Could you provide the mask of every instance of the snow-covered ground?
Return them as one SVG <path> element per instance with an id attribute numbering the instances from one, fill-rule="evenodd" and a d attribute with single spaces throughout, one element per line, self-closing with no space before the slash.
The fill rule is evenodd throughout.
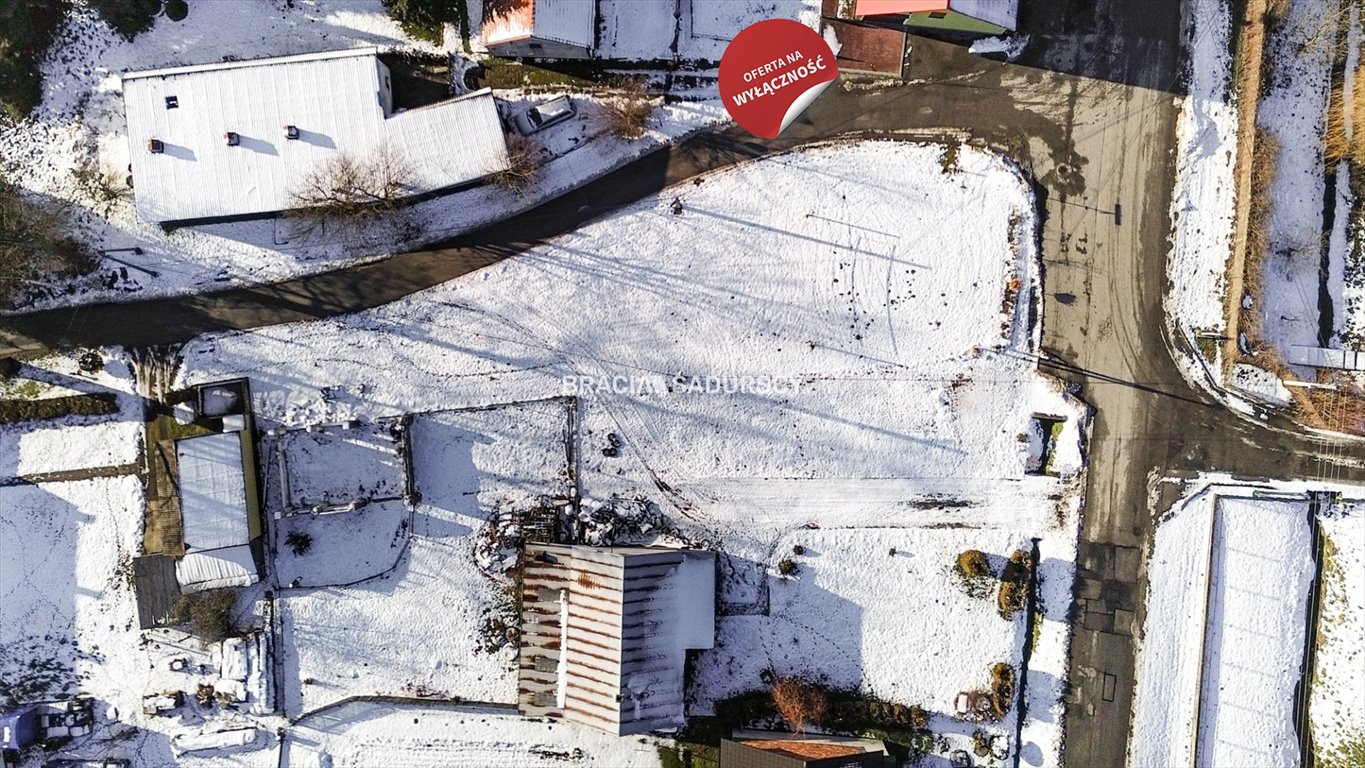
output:
<path id="1" fill-rule="evenodd" d="M 1365 501 L 1352 504 L 1342 504 L 1321 520 L 1321 528 L 1327 552 L 1322 575 L 1320 615 L 1309 712 L 1318 765 L 1349 765 L 1346 745 L 1365 739 L 1365 698 L 1360 694 L 1365 688 L 1365 650 L 1360 639 L 1365 638 Z"/>
<path id="2" fill-rule="evenodd" d="M 385 49 L 436 52 L 430 45 L 409 40 L 375 0 L 322 0 L 268 4 L 238 0 L 194 3 L 187 18 L 177 23 L 161 17 L 153 28 L 130 42 L 110 30 L 90 8 L 78 4 L 44 65 L 44 99 L 32 116 L 17 124 L 0 121 L 0 169 L 29 192 L 72 202 L 80 238 L 96 248 L 143 248 L 141 255 L 126 250 L 103 262 L 95 273 L 76 281 L 33 286 L 24 309 L 182 293 L 281 280 L 364 261 L 450 237 L 526 209 L 699 128 L 726 118 L 718 100 L 662 105 L 645 137 L 628 143 L 606 131 L 594 98 L 578 93 L 579 117 L 536 135 L 543 164 L 535 185 L 522 195 L 491 184 L 419 203 L 407 209 L 403 226 L 383 226 L 364 232 L 298 236 L 284 220 L 261 220 L 180 228 L 170 232 L 135 217 L 130 196 L 108 203 L 88 184 L 78 181 L 72 170 L 86 165 L 105 172 L 123 189 L 129 158 L 119 75 L 124 71 L 376 45 Z M 529 97 L 515 90 L 499 93 L 509 112 L 552 94 Z"/>
<path id="3" fill-rule="evenodd" d="M 1225 476 L 1202 477 L 1159 523 L 1150 562 L 1147 617 L 1139 656 L 1130 763 L 1145 766 L 1189 764 L 1195 761 L 1217 765 L 1297 765 L 1298 739 L 1294 720 L 1296 687 L 1302 681 L 1309 589 L 1315 571 L 1308 491 L 1337 491 L 1358 506 L 1365 489 L 1298 482 L 1240 484 Z M 1322 690 L 1320 709 L 1337 704 L 1333 690 L 1349 701 L 1359 688 Z M 1336 647 L 1335 665 L 1352 664 L 1351 652 Z M 1327 522 L 1343 507 L 1324 504 L 1319 517 Z M 1341 676 L 1348 687 L 1358 676 L 1348 671 Z"/>
<path id="4" fill-rule="evenodd" d="M 1274 137 L 1277 151 L 1268 225 L 1268 252 L 1263 271 L 1263 294 L 1255 311 L 1259 313 L 1261 333 L 1286 359 L 1290 346 L 1319 346 L 1319 293 L 1324 242 L 1324 192 L 1326 180 L 1322 150 L 1332 66 L 1336 46 L 1338 1 L 1332 0 L 1290 0 L 1285 21 L 1268 37 L 1266 56 L 1274 64 L 1257 112 L 1257 124 Z M 1312 376 L 1307 368 L 1299 373 Z M 1342 302 L 1340 294 L 1333 301 Z"/>
<path id="5" fill-rule="evenodd" d="M 1167 264 L 1171 289 L 1166 302 L 1167 316 L 1177 335 L 1191 340 L 1200 334 L 1222 336 L 1226 326 L 1223 301 L 1234 227 L 1235 201 L 1234 167 L 1237 144 L 1237 116 L 1231 93 L 1230 19 L 1227 0 L 1192 0 L 1187 14 L 1188 90 L 1178 120 L 1177 173 L 1171 213 L 1174 227 L 1172 252 Z M 1177 355 L 1177 359 L 1192 380 L 1202 381 L 1205 372 L 1196 347 L 1187 355 Z M 1217 375 L 1222 366 L 1215 360 L 1206 364 Z"/>
<path id="6" fill-rule="evenodd" d="M 118 412 L 108 416 L 78 417 L 0 425 L 0 479 L 24 475 L 92 469 L 134 464 L 141 456 L 142 400 L 135 394 L 127 360 L 121 356 L 111 356 L 94 374 L 80 371 L 77 351 L 51 354 L 26 362 L 15 377 L 0 381 L 0 395 L 7 399 L 32 400 L 83 394 L 110 393 L 118 399 Z"/>
<path id="7" fill-rule="evenodd" d="M 1052 681 L 1028 691 L 1031 716 L 1024 730 L 1030 765 L 1060 754 L 1060 692 L 1066 676 L 1067 611 L 1073 568 L 1084 411 L 1033 366 L 1037 330 L 1026 323 L 1037 280 L 1033 202 L 1019 174 L 992 155 L 964 150 L 961 172 L 944 174 L 937 147 L 878 141 L 808 149 L 726 170 L 633 206 L 520 256 L 382 308 L 330 320 L 207 337 L 185 348 L 184 384 L 248 375 L 261 422 L 293 425 L 542 400 L 564 394 L 578 397 L 576 474 L 586 511 L 659 510 L 673 536 L 722 549 L 722 605 L 730 612 L 798 611 L 802 591 L 820 588 L 858 604 L 861 632 L 834 637 L 835 645 L 865 658 L 831 667 L 842 679 L 948 710 L 961 685 L 987 682 L 990 661 L 1018 661 L 1019 621 L 1002 620 L 987 603 L 918 582 L 907 574 L 941 574 L 971 533 L 930 530 L 932 525 L 964 523 L 994 556 L 1039 536 L 1045 555 L 1046 606 L 1035 657 Z M 407 555 L 394 572 L 356 587 L 285 594 L 295 658 L 285 677 L 312 678 L 289 711 L 305 711 L 354 693 L 401 693 L 415 686 L 486 700 L 509 702 L 516 686 L 501 656 L 476 656 L 468 629 L 478 612 L 495 606 L 498 584 L 467 558 L 471 534 L 498 505 L 418 510 Z M 942 680 L 915 682 L 914 665 L 895 669 L 881 645 L 923 601 L 944 600 L 942 616 L 992 639 L 988 654 L 927 633 L 902 638 L 907 654 L 941 658 Z M 904 585 L 903 604 L 863 594 L 846 559 L 867 548 Z M 1034 414 L 1063 418 L 1049 475 L 1028 475 Z M 770 584 L 774 553 L 794 542 L 809 545 L 806 580 Z M 545 458 L 506 471 L 545 495 L 563 470 Z M 518 437 L 563 461 L 564 424 Z M 528 418 L 496 407 L 470 433 L 498 433 Z M 412 449 L 424 506 L 443 496 L 422 488 L 423 415 L 413 429 Z M 934 554 L 887 556 L 896 545 L 937 542 Z M 438 588 L 443 602 L 440 617 L 412 612 Z M 739 643 L 742 620 L 725 619 L 720 628 L 726 643 Z M 393 659 L 383 671 L 363 666 L 378 654 Z M 433 638 L 422 628 L 433 621 L 452 635 Z M 504 442 L 473 440 L 493 457 Z M 424 513 L 443 531 L 423 537 Z M 728 692 L 751 680 L 724 680 Z M 497 473 L 476 461 L 479 477 Z"/>

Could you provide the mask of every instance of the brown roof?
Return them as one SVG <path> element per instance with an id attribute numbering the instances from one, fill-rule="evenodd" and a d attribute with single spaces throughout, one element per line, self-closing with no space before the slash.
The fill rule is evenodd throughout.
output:
<path id="1" fill-rule="evenodd" d="M 834 31 L 840 44 L 837 62 L 839 69 L 889 74 L 901 77 L 906 53 L 906 34 L 904 30 L 836 19 L 825 18 L 825 25 Z"/>
<path id="2" fill-rule="evenodd" d="M 782 753 L 804 760 L 815 760 L 850 756 L 862 754 L 864 750 L 855 746 L 796 740 L 747 740 L 740 742 L 747 746 L 768 751 Z"/>

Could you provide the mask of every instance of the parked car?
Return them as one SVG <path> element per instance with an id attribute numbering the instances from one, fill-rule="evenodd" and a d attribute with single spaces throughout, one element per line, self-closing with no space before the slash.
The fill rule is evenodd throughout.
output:
<path id="1" fill-rule="evenodd" d="M 523 135 L 530 135 L 550 126 L 569 119 L 577 113 L 570 97 L 562 96 L 532 107 L 514 115 L 512 121 L 517 131 Z"/>

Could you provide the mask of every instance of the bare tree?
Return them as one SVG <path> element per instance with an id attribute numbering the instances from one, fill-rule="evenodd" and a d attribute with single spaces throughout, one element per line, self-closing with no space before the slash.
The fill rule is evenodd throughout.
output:
<path id="1" fill-rule="evenodd" d="M 819 723 L 826 715 L 828 708 L 828 698 L 824 691 L 817 686 L 798 677 L 783 677 L 775 681 L 772 690 L 773 702 L 779 714 L 795 734 L 803 734 L 808 725 Z"/>
<path id="2" fill-rule="evenodd" d="M 289 195 L 293 209 L 288 215 L 302 222 L 304 231 L 316 231 L 327 223 L 358 226 L 389 218 L 402 207 L 414 187 L 415 173 L 405 158 L 387 147 L 380 147 L 365 156 L 358 156 L 342 152 L 311 171 Z"/>
<path id="3" fill-rule="evenodd" d="M 491 175 L 490 179 L 495 183 L 521 194 L 529 188 L 539 171 L 539 145 L 528 137 L 513 134 L 507 140 L 508 167 Z"/>

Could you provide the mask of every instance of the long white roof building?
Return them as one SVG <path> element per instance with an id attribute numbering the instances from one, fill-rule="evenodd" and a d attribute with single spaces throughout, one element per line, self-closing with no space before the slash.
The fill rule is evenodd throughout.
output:
<path id="1" fill-rule="evenodd" d="M 503 130 L 490 90 L 393 114 L 391 78 L 375 47 L 312 54 L 125 73 L 122 80 L 137 211 L 142 218 L 158 222 L 244 217 L 288 210 L 291 192 L 319 165 L 344 152 L 361 159 L 383 147 L 404 159 L 414 173 L 413 195 L 464 185 L 508 166 Z"/>

